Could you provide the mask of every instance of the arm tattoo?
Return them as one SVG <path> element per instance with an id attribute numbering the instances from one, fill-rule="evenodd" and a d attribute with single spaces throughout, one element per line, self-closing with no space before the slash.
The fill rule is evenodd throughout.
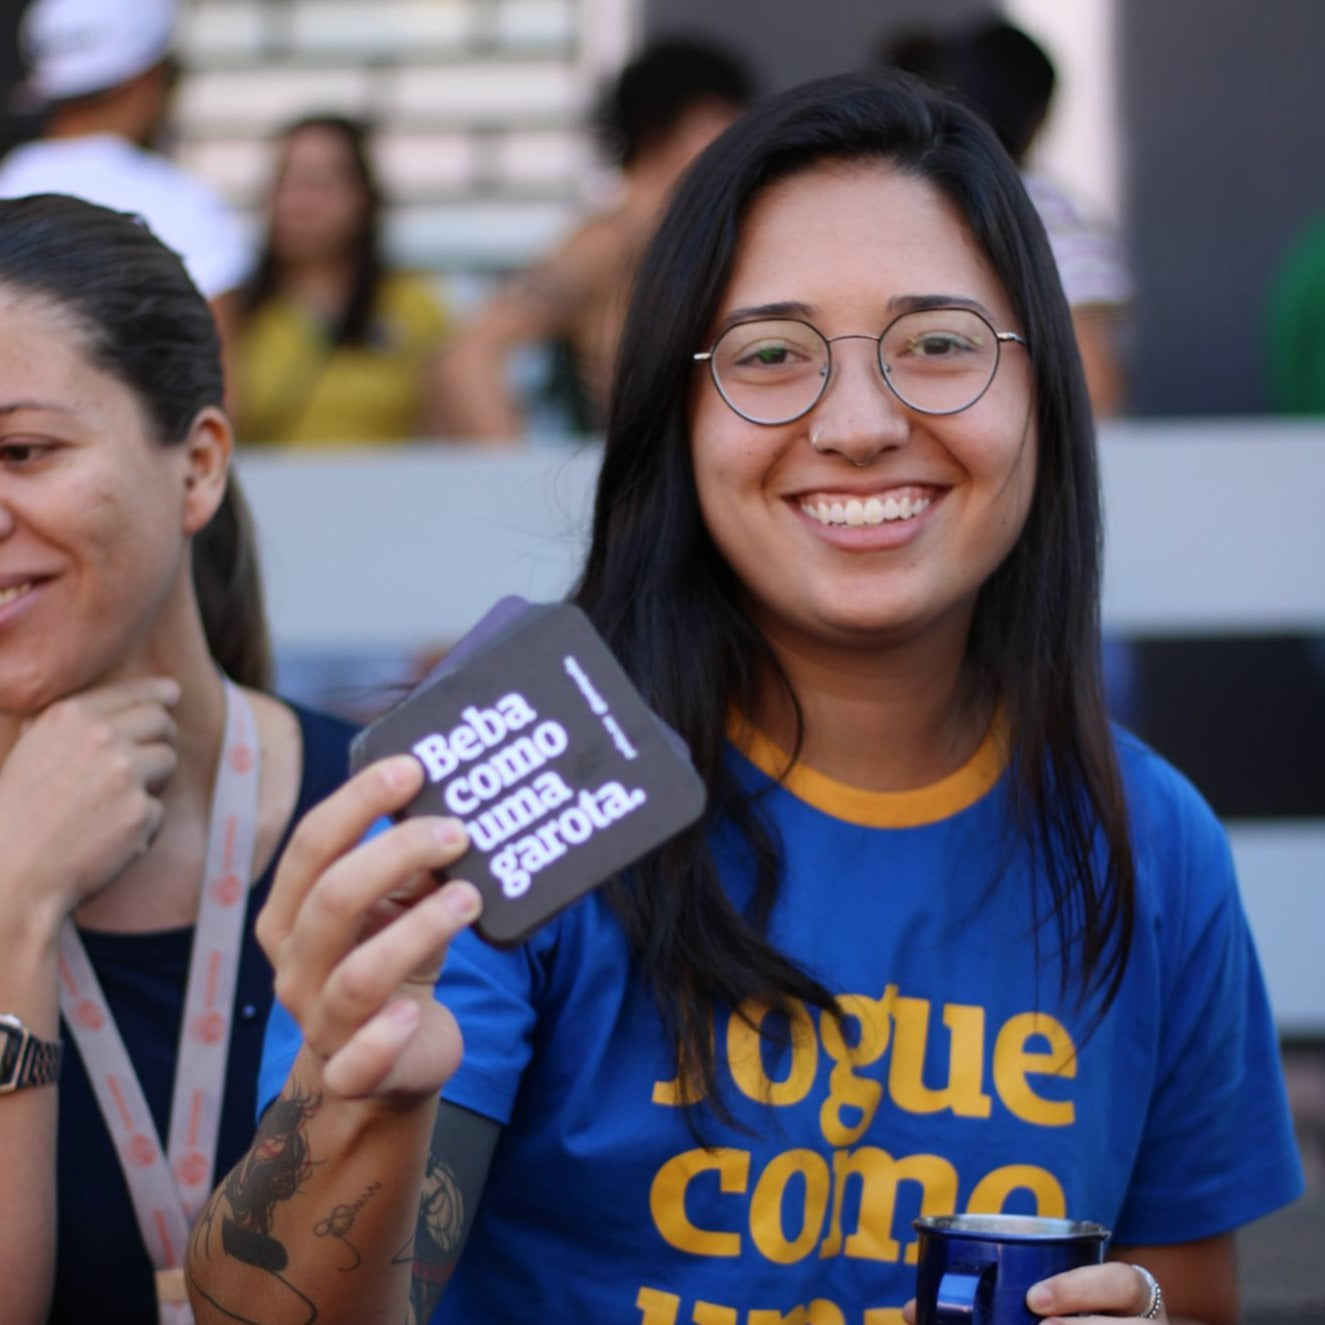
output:
<path id="1" fill-rule="evenodd" d="M 500 1128 L 495 1122 L 444 1101 L 440 1106 L 421 1187 L 419 1212 L 414 1239 L 397 1253 L 396 1262 L 412 1261 L 409 1325 L 425 1325 L 443 1295 L 457 1265 L 470 1228 Z"/>
<path id="2" fill-rule="evenodd" d="M 424 1325 L 443 1293 L 455 1267 L 465 1222 L 465 1206 L 463 1194 L 449 1165 L 430 1154 L 423 1182 L 412 1259 L 413 1265 L 410 1297 L 411 1319 L 419 1325 Z"/>
<path id="3" fill-rule="evenodd" d="M 342 1242 L 354 1258 L 352 1263 L 342 1267 L 343 1271 L 353 1270 L 362 1264 L 362 1256 L 350 1241 L 348 1235 L 353 1228 L 359 1213 L 364 1207 L 382 1188 L 382 1183 L 373 1181 L 354 1204 L 338 1204 L 329 1215 L 314 1225 L 313 1232 L 316 1237 L 332 1237 Z"/>
<path id="4" fill-rule="evenodd" d="M 270 1233 L 277 1205 L 294 1197 L 312 1170 L 305 1131 L 308 1120 L 322 1103 L 320 1095 L 303 1093 L 294 1085 L 264 1113 L 252 1146 L 211 1197 L 196 1223 L 191 1240 L 196 1255 L 209 1260 L 214 1246 L 212 1239 L 219 1218 L 221 1248 L 225 1254 L 278 1281 L 282 1288 L 270 1314 L 258 1321 L 248 1314 L 247 1292 L 228 1302 L 206 1290 L 191 1274 L 188 1279 L 195 1298 L 204 1302 L 226 1319 L 249 1325 L 273 1325 L 277 1321 L 294 1325 L 311 1325 L 319 1316 L 315 1304 L 283 1275 L 290 1259 L 285 1246 Z M 370 1194 L 366 1194 L 355 1208 L 355 1214 Z"/>
<path id="5" fill-rule="evenodd" d="M 228 1253 L 249 1263 L 276 1272 L 285 1268 L 288 1258 L 281 1244 L 269 1236 L 276 1205 L 293 1197 L 312 1170 L 304 1125 L 321 1104 L 321 1095 L 303 1095 L 296 1086 L 289 1094 L 277 1098 L 262 1117 L 253 1146 L 225 1179 L 224 1190 L 234 1218 L 222 1218 L 222 1241 Z"/>

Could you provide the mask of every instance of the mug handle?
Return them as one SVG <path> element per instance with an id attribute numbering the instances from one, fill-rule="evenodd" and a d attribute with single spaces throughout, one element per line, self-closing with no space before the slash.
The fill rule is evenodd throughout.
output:
<path id="1" fill-rule="evenodd" d="M 935 1325 L 978 1325 L 983 1316 L 976 1314 L 978 1294 L 988 1274 L 993 1269 L 993 1262 L 955 1263 L 941 1276 L 935 1307 Z"/>

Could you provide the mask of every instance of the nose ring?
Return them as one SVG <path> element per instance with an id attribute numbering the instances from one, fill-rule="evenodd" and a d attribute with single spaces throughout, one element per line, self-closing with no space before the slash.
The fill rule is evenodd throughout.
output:
<path id="1" fill-rule="evenodd" d="M 825 454 L 824 448 L 820 443 L 820 431 L 817 425 L 811 428 L 809 435 L 809 442 L 812 450 L 817 454 Z M 857 460 L 846 457 L 855 468 L 863 468 L 868 466 L 871 462 L 872 457 L 861 460 Z"/>

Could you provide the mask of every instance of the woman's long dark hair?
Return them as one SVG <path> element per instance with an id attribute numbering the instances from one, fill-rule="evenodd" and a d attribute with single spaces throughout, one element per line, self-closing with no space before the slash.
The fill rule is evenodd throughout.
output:
<path id="1" fill-rule="evenodd" d="M 1134 916 L 1134 868 L 1123 790 L 1103 700 L 1098 657 L 1101 522 L 1093 428 L 1069 314 L 1044 232 L 1010 159 L 976 115 L 903 74 L 845 75 L 802 86 L 758 106 L 712 145 L 683 180 L 640 270 L 621 344 L 586 567 L 575 595 L 651 705 L 685 737 L 711 798 L 704 822 L 649 857 L 609 894 L 668 1029 L 680 1047 L 681 1084 L 691 1097 L 718 1099 L 711 1023 L 715 1009 L 760 1006 L 787 1011 L 794 999 L 834 1011 L 832 996 L 764 937 L 779 886 L 781 854 L 723 757 L 729 713 L 752 714 L 761 683 L 777 677 L 800 715 L 788 680 L 742 604 L 742 595 L 699 516 L 687 424 L 696 350 L 704 346 L 734 263 L 743 218 L 755 198 L 773 182 L 825 162 L 876 162 L 931 182 L 961 215 L 1009 297 L 1033 365 L 1038 451 L 1035 489 L 1024 528 L 1013 549 L 980 591 L 968 645 L 968 673 L 982 693 L 997 699 L 1009 731 L 1011 796 L 1017 823 L 1049 888 L 1060 939 L 1062 984 L 1106 1008 L 1123 978 Z M 757 878 L 753 906 L 740 915 L 720 885 L 708 844 L 715 825 L 725 819 L 748 843 Z"/>
<path id="2" fill-rule="evenodd" d="M 47 300 L 68 312 L 83 333 L 83 347 L 90 360 L 132 389 L 163 446 L 182 443 L 202 408 L 223 406 L 224 386 L 219 338 L 211 311 L 179 260 L 139 219 L 60 194 L 0 201 L 0 285 Z M 247 509 L 232 473 L 219 509 L 192 543 L 193 580 L 209 648 L 220 667 L 241 684 L 264 689 L 270 682 L 271 652 L 253 536 Z"/>
<path id="3" fill-rule="evenodd" d="M 279 136 L 283 153 L 296 135 L 310 129 L 325 130 L 340 136 L 347 150 L 364 203 L 363 222 L 351 245 L 353 272 L 348 298 L 330 330 L 330 341 L 335 346 L 361 344 L 368 340 L 379 287 L 384 271 L 381 243 L 383 197 L 369 153 L 367 127 L 341 115 L 321 114 L 304 117 L 288 125 Z M 268 234 L 253 274 L 244 292 L 244 311 L 249 317 L 281 290 L 281 268 Z"/>

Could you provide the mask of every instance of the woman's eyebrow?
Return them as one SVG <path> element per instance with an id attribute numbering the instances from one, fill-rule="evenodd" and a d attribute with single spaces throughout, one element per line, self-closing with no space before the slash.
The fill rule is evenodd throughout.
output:
<path id="1" fill-rule="evenodd" d="M 809 319 L 815 311 L 813 306 L 796 301 L 779 302 L 738 308 L 725 315 L 716 327 L 715 338 L 734 325 L 744 322 L 772 319 Z"/>
<path id="2" fill-rule="evenodd" d="M 767 304 L 740 307 L 727 313 L 715 328 L 714 340 L 732 326 L 745 322 L 772 319 L 788 319 L 811 320 L 818 310 L 814 306 L 798 301 L 781 301 Z M 948 307 L 969 309 L 980 314 L 993 323 L 995 319 L 993 313 L 983 302 L 971 296 L 947 293 L 895 295 L 889 299 L 886 306 L 890 315 Z"/>
<path id="3" fill-rule="evenodd" d="M 59 412 L 68 414 L 74 412 L 61 404 L 36 400 L 21 399 L 16 401 L 6 403 L 0 400 L 0 416 L 7 416 L 14 413 L 26 410 Z"/>
<path id="4" fill-rule="evenodd" d="M 980 314 L 990 321 L 994 320 L 992 312 L 979 300 L 969 296 L 936 293 L 930 294 L 901 295 L 890 298 L 887 306 L 890 311 L 898 314 L 913 311 L 925 311 L 937 308 L 952 307 L 968 309 Z"/>

